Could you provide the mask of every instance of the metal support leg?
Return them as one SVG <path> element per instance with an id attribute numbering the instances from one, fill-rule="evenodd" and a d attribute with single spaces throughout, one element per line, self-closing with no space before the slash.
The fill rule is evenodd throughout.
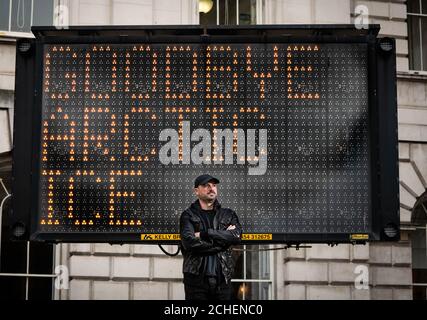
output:
<path id="1" fill-rule="evenodd" d="M 27 241 L 27 246 L 26 263 L 26 273 L 29 274 L 30 262 L 30 243 L 31 242 Z M 25 300 L 28 300 L 29 290 L 29 277 L 26 277 L 26 285 L 25 296 Z"/>

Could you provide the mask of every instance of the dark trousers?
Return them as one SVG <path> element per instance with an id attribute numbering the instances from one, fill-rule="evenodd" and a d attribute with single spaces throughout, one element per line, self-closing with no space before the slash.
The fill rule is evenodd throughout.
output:
<path id="1" fill-rule="evenodd" d="M 228 284 L 224 282 L 217 283 L 214 279 L 208 279 L 206 276 L 203 281 L 201 281 L 197 284 L 193 282 L 189 283 L 184 283 L 185 297 L 186 300 L 231 300 L 232 289 L 230 281 Z"/>

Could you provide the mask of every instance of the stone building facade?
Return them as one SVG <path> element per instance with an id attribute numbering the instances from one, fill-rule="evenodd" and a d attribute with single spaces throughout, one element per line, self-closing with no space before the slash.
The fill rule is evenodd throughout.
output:
<path id="1" fill-rule="evenodd" d="M 358 1 L 352 0 L 249 0 L 252 4 L 252 10 L 256 10 L 255 22 L 259 24 L 351 24 L 355 18 L 355 8 L 362 4 L 369 9 L 369 22 L 381 24 L 380 36 L 396 37 L 397 49 L 399 142 L 401 241 L 393 244 L 375 243 L 359 246 L 344 244 L 333 247 L 325 245 L 313 245 L 309 248 L 264 251 L 263 255 L 248 251 L 242 261 L 242 270 L 256 269 L 257 286 L 246 275 L 236 283 L 245 283 L 253 290 L 259 290 L 258 295 L 253 294 L 246 297 L 273 299 L 412 299 L 414 291 L 414 263 L 414 252 L 413 235 L 422 228 L 426 218 L 414 217 L 414 212 L 423 203 L 427 185 L 427 72 L 411 67 L 411 44 L 408 22 L 408 3 L 403 0 Z M 55 299 L 184 299 L 181 268 L 182 256 L 168 257 L 155 245 L 61 244 L 56 246 L 55 264 L 68 266 L 71 278 L 69 290 L 56 290 Z M 51 2 L 66 6 L 70 25 L 175 24 L 199 24 L 198 0 L 74 0 Z M 14 39 L 30 34 L 10 30 L 4 32 L 0 30 L 0 152 L 11 150 L 11 142 L 14 76 Z M 365 288 L 356 288 L 355 281 L 358 276 L 367 276 Z M 170 252 L 176 251 L 176 246 L 164 246 Z"/>

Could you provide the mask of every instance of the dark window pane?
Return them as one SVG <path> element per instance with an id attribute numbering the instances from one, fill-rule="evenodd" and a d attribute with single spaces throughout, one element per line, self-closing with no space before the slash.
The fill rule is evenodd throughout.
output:
<path id="1" fill-rule="evenodd" d="M 219 0 L 219 23 L 220 25 L 224 25 L 225 23 L 225 0 Z"/>
<path id="2" fill-rule="evenodd" d="M 219 1 L 220 5 L 219 4 L 220 11 L 219 9 L 220 17 L 220 25 L 236 25 L 236 0 L 221 0 Z"/>
<path id="3" fill-rule="evenodd" d="M 424 229 L 417 229 L 416 231 L 412 233 L 411 237 L 412 247 L 412 257 L 413 255 L 412 263 L 412 267 L 415 269 L 423 269 L 427 272 L 427 258 L 426 237 L 426 233 L 427 231 Z"/>
<path id="4" fill-rule="evenodd" d="M 10 1 L 8 0 L 0 0 L 0 30 L 4 31 L 8 31 L 9 25 L 9 5 Z"/>
<path id="5" fill-rule="evenodd" d="M 427 14 L 427 0 L 422 0 L 421 4 L 422 8 L 422 12 L 423 14 Z"/>
<path id="6" fill-rule="evenodd" d="M 239 0 L 239 24 L 244 25 L 256 24 L 256 0 Z"/>
<path id="7" fill-rule="evenodd" d="M 410 13 L 420 13 L 419 0 L 408 0 L 407 3 L 407 12 Z"/>
<path id="8" fill-rule="evenodd" d="M 227 8 L 226 13 L 227 20 L 226 23 L 228 25 L 236 25 L 237 23 L 237 0 L 226 0 L 228 3 L 226 7 Z"/>
<path id="9" fill-rule="evenodd" d="M 246 265 L 246 269 L 247 273 L 246 276 L 247 279 L 270 279 L 270 270 L 269 251 L 248 251 L 247 254 Z M 258 250 L 268 248 L 268 246 L 252 246 L 251 249 Z"/>
<path id="10" fill-rule="evenodd" d="M 53 274 L 53 251 L 54 249 L 52 244 L 48 244 L 40 242 L 32 242 L 30 252 L 30 268 L 29 272 L 36 274 Z M 54 279 L 52 278 L 31 278 L 29 282 L 29 299 L 34 300 L 52 300 L 52 286 Z"/>
<path id="11" fill-rule="evenodd" d="M 252 24 L 256 24 L 256 0 L 218 0 L 219 8 L 217 8 L 217 1 L 213 0 L 213 6 L 211 10 L 207 13 L 200 13 L 200 25 L 217 25 L 217 9 L 219 12 L 219 25 L 237 25 L 237 1 L 239 1 L 239 24 L 247 25 Z M 210 0 L 203 0 L 207 3 Z"/>
<path id="12" fill-rule="evenodd" d="M 427 287 L 425 286 L 414 286 L 413 289 L 413 300 L 427 300 Z"/>
<path id="13" fill-rule="evenodd" d="M 419 25 L 420 21 L 420 17 L 408 16 L 408 28 L 409 38 L 408 36 L 409 42 L 409 51 L 410 69 L 415 70 L 421 70 L 421 63 L 420 40 L 420 27 Z"/>
<path id="14" fill-rule="evenodd" d="M 233 298 L 240 300 L 269 300 L 270 283 L 266 282 L 254 283 L 255 282 L 237 283 L 237 282 L 232 284 L 233 288 Z"/>
<path id="15" fill-rule="evenodd" d="M 425 247 L 423 248 L 414 248 L 412 249 L 413 259 L 413 268 L 416 269 L 422 269 L 426 271 L 426 276 L 427 274 L 427 252 Z M 424 236 L 424 240 L 425 242 L 425 238 Z"/>
<path id="16" fill-rule="evenodd" d="M 233 258 L 235 262 L 235 266 L 234 270 L 233 279 L 243 279 L 244 277 L 243 273 L 244 255 L 244 251 L 240 251 L 241 250 L 245 247 L 243 246 L 237 246 L 235 247 L 239 249 L 239 251 L 236 250 L 231 254 L 233 254 Z"/>
<path id="17" fill-rule="evenodd" d="M 258 278 L 259 270 L 258 263 L 259 265 L 259 256 L 258 252 L 247 251 L 246 254 L 247 255 L 246 260 L 246 279 L 256 279 Z M 249 246 L 246 248 L 253 250 L 258 250 L 259 246 Z"/>
<path id="18" fill-rule="evenodd" d="M 10 227 L 7 227 L 2 230 L 5 231 L 2 235 L 2 247 L 1 272 L 6 273 L 26 273 L 27 258 L 27 242 L 19 241 L 10 241 L 11 234 Z M 53 248 L 51 244 L 37 243 L 30 243 L 30 259 L 29 272 L 39 274 L 53 274 Z M 2 277 L 0 279 L 0 300 L 20 299 L 21 300 L 25 299 L 26 285 L 26 281 L 24 277 Z M 52 300 L 52 286 L 53 278 L 29 278 L 29 299 L 48 300 Z"/>
<path id="19" fill-rule="evenodd" d="M 53 15 L 54 7 L 53 0 L 36 0 L 38 1 L 34 1 L 33 26 L 49 26 L 53 25 Z"/>
<path id="20" fill-rule="evenodd" d="M 412 215 L 413 223 L 420 227 L 411 233 L 412 263 L 412 279 L 414 284 L 413 289 L 413 300 L 427 300 L 427 285 L 414 285 L 417 284 L 427 284 L 427 208 L 427 192 L 421 195 L 414 208 Z"/>
<path id="21" fill-rule="evenodd" d="M 11 31 L 22 32 L 30 32 L 31 16 L 31 0 L 17 0 L 12 2 Z"/>
<path id="22" fill-rule="evenodd" d="M 199 14 L 199 19 L 200 25 L 216 25 L 217 23 L 217 11 L 216 0 L 212 0 L 213 4 L 212 8 L 209 12 L 205 13 L 201 12 Z"/>
<path id="23" fill-rule="evenodd" d="M 422 52 L 423 70 L 427 71 L 427 18 L 424 17 L 419 19 L 421 19 L 421 26 L 422 44 Z"/>

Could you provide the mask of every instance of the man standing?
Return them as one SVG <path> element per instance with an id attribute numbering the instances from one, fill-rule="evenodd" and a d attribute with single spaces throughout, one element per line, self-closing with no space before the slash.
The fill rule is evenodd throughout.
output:
<path id="1" fill-rule="evenodd" d="M 187 209 L 181 214 L 180 223 L 181 246 L 184 259 L 183 263 L 184 285 L 186 300 L 227 300 L 231 299 L 231 279 L 234 269 L 234 262 L 230 246 L 240 243 L 242 231 L 237 215 L 233 210 L 221 207 L 217 199 L 217 186 L 219 180 L 207 174 L 195 178 L 194 192 L 198 199 Z"/>

